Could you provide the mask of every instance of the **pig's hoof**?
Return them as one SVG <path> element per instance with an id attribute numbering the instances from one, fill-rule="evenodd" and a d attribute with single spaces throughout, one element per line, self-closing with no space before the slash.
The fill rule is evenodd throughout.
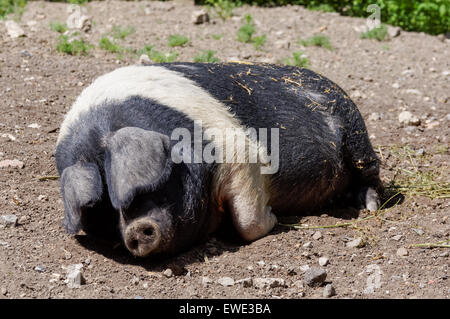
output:
<path id="1" fill-rule="evenodd" d="M 125 235 L 125 244 L 128 250 L 134 255 L 140 257 L 144 257 L 157 248 L 160 242 L 161 238 L 161 233 L 158 225 L 151 220 L 146 218 L 142 218 L 137 220 L 133 222 L 126 228 Z"/>

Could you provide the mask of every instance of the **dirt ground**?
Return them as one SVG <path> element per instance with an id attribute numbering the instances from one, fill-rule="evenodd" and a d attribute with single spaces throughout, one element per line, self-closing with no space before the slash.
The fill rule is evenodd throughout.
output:
<path id="1" fill-rule="evenodd" d="M 226 21 L 213 17 L 209 24 L 193 25 L 190 14 L 200 8 L 188 3 L 168 2 L 91 2 L 84 7 L 92 23 L 91 30 L 81 35 L 96 47 L 99 39 L 114 26 L 133 26 L 137 31 L 119 42 L 121 46 L 138 49 L 149 43 L 162 52 L 178 51 L 178 61 L 191 61 L 202 50 L 214 50 L 221 61 L 238 60 L 276 63 L 298 51 L 305 52 L 311 64 L 310 68 L 338 83 L 354 100 L 364 117 L 373 144 L 383 162 L 381 176 L 387 186 L 395 177 L 395 186 L 409 185 L 376 216 L 367 211 L 323 212 L 317 215 L 283 218 L 282 223 L 302 223 L 304 230 L 278 225 L 268 236 L 247 245 L 232 236 L 220 234 L 180 255 L 161 260 L 133 258 L 119 243 L 101 242 L 83 235 L 69 236 L 61 226 L 64 210 L 60 195 L 58 180 L 39 180 L 40 176 L 58 175 L 53 158 L 59 124 L 79 93 L 98 76 L 120 66 L 138 63 L 139 57 L 130 53 L 118 56 L 95 47 L 87 56 L 73 56 L 56 52 L 58 33 L 50 29 L 49 23 L 67 20 L 67 4 L 36 1 L 28 4 L 19 23 L 27 36 L 14 39 L 9 38 L 4 24 L 0 22 L 0 161 L 17 159 L 25 164 L 23 168 L 0 168 L 0 215 L 14 215 L 19 218 L 16 226 L 0 224 L 0 298 L 323 298 L 324 286 L 308 287 L 303 275 L 308 267 L 319 267 L 327 271 L 326 283 L 335 288 L 334 298 L 450 298 L 449 248 L 425 248 L 412 245 L 424 243 L 436 243 L 450 239 L 449 163 L 450 87 L 450 40 L 419 33 L 405 32 L 385 43 L 361 38 L 354 28 L 366 24 L 364 19 L 343 17 L 336 14 L 310 11 L 298 6 L 274 8 L 241 7 L 235 10 L 236 16 Z M 255 19 L 257 35 L 267 34 L 267 42 L 260 50 L 236 40 L 237 31 L 248 12 Z M 69 288 L 65 282 L 67 265 L 82 263 L 85 282 L 80 288 Z M 333 50 L 316 47 L 302 47 L 296 40 L 320 33 L 329 36 Z M 183 34 L 191 40 L 183 47 L 171 48 L 166 44 L 170 34 Z M 421 121 L 414 126 L 399 123 L 398 115 L 405 110 L 409 111 Z M 270 287 L 258 287 L 258 278 L 280 278 L 284 280 Z M 426 182 L 435 192 L 419 194 L 412 192 Z M 361 237 L 360 247 L 348 247 L 348 242 Z M 312 228 L 351 222 L 349 227 Z M 229 286 L 221 284 L 224 276 L 236 281 Z M 254 284 L 247 286 L 237 281 L 251 277 Z M 328 257 L 328 265 L 319 265 L 320 257 Z M 447 187 L 446 198 L 431 198 L 442 196 L 442 186 Z M 396 192 L 390 187 L 390 196 Z"/>

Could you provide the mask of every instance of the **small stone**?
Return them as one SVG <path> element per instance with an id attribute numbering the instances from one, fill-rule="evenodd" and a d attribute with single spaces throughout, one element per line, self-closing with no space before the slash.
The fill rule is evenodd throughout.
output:
<path id="1" fill-rule="evenodd" d="M 142 285 L 144 289 L 148 289 L 148 283 L 146 282 L 144 283 L 142 284 L 144 285 Z"/>
<path id="2" fill-rule="evenodd" d="M 262 289 L 269 288 L 284 287 L 285 285 L 284 279 L 280 278 L 254 278 L 253 281 L 253 285 L 257 288 Z"/>
<path id="3" fill-rule="evenodd" d="M 213 282 L 212 281 L 209 277 L 202 277 L 202 286 L 205 287 L 209 284 Z"/>
<path id="4" fill-rule="evenodd" d="M 310 269 L 310 266 L 306 264 L 304 265 L 303 265 L 299 267 L 302 272 L 305 272 Z"/>
<path id="5" fill-rule="evenodd" d="M 449 253 L 450 252 L 447 251 L 443 252 L 443 253 L 438 256 L 440 257 L 449 257 Z"/>
<path id="6" fill-rule="evenodd" d="M 235 283 L 234 279 L 230 277 L 222 277 L 217 280 L 217 282 L 221 285 L 226 287 L 230 286 L 233 286 Z"/>
<path id="7" fill-rule="evenodd" d="M 12 20 L 9 20 L 5 22 L 5 26 L 7 30 L 8 35 L 12 38 L 16 38 L 20 37 L 25 36 L 25 32 L 24 31 L 16 22 Z"/>
<path id="8" fill-rule="evenodd" d="M 395 235 L 397 236 L 393 236 L 392 239 L 396 241 L 398 241 L 404 236 L 402 235 Z"/>
<path id="9" fill-rule="evenodd" d="M 419 118 L 413 115 L 411 112 L 407 111 L 404 111 L 399 114 L 398 119 L 401 124 L 404 124 L 412 126 L 417 126 L 421 123 Z"/>
<path id="10" fill-rule="evenodd" d="M 163 275 L 168 278 L 172 277 L 173 276 L 173 272 L 172 269 L 168 268 L 163 272 Z"/>
<path id="11" fill-rule="evenodd" d="M 413 231 L 420 236 L 424 234 L 424 231 L 421 229 L 412 228 L 411 230 Z"/>
<path id="12" fill-rule="evenodd" d="M 40 195 L 36 198 L 40 201 L 47 201 L 48 199 L 49 198 L 45 195 Z"/>
<path id="13" fill-rule="evenodd" d="M 25 57 L 32 57 L 32 54 L 26 50 L 21 50 L 20 52 L 20 56 Z"/>
<path id="14" fill-rule="evenodd" d="M 265 264 L 266 263 L 262 260 L 260 261 L 259 261 L 256 263 L 260 266 L 264 266 Z"/>
<path id="15" fill-rule="evenodd" d="M 334 288 L 332 284 L 327 284 L 324 289 L 323 292 L 323 297 L 328 298 L 334 296 L 336 293 Z"/>
<path id="16" fill-rule="evenodd" d="M 90 265 L 91 263 L 91 258 L 89 257 L 87 258 L 86 258 L 84 262 L 86 265 Z"/>
<path id="17" fill-rule="evenodd" d="M 142 64 L 151 64 L 151 61 L 148 55 L 146 54 L 142 54 L 139 58 L 139 63 Z"/>
<path id="18" fill-rule="evenodd" d="M 349 248 L 360 248 L 364 246 L 364 243 L 361 237 L 359 237 L 355 239 L 346 243 L 346 247 Z"/>
<path id="19" fill-rule="evenodd" d="M 327 276 L 327 275 L 326 271 L 320 268 L 313 267 L 311 268 L 305 272 L 304 277 L 306 284 L 311 287 L 316 287 L 322 285 L 322 284 L 325 280 Z"/>
<path id="20" fill-rule="evenodd" d="M 312 243 L 311 242 L 307 242 L 301 246 L 304 248 L 311 248 L 312 247 Z"/>
<path id="21" fill-rule="evenodd" d="M 400 87 L 399 83 L 396 82 L 392 84 L 392 88 L 396 89 L 400 88 Z"/>
<path id="22" fill-rule="evenodd" d="M 236 281 L 236 284 L 239 284 L 246 288 L 249 287 L 251 287 L 253 284 L 253 282 L 252 278 L 248 277 L 248 278 L 241 279 Z"/>
<path id="23" fill-rule="evenodd" d="M 6 296 L 8 292 L 8 290 L 6 288 L 2 287 L 0 291 L 1 294 Z"/>
<path id="24" fill-rule="evenodd" d="M 409 94 L 420 95 L 418 96 L 422 95 L 422 92 L 416 89 L 406 89 L 406 91 L 405 92 Z"/>
<path id="25" fill-rule="evenodd" d="M 76 29 L 81 30 L 85 32 L 88 32 L 91 28 L 91 22 L 89 17 L 85 15 L 82 14 L 81 10 L 80 10 L 75 9 L 73 13 L 69 15 L 66 22 L 68 29 Z"/>
<path id="26" fill-rule="evenodd" d="M 322 233 L 320 231 L 316 231 L 313 235 L 312 238 L 315 240 L 320 240 L 318 239 L 322 238 Z"/>
<path id="27" fill-rule="evenodd" d="M 82 264 L 72 264 L 67 267 L 67 277 L 66 281 L 65 281 L 68 287 L 73 289 L 76 288 L 80 288 L 85 282 L 84 278 L 82 274 L 81 270 L 83 266 Z"/>
<path id="28" fill-rule="evenodd" d="M 33 269 L 38 272 L 41 272 L 42 273 L 46 271 L 46 268 L 44 266 L 40 265 L 37 266 Z"/>
<path id="29" fill-rule="evenodd" d="M 425 153 L 424 149 L 422 148 L 420 149 L 419 149 L 415 152 L 416 156 L 423 156 Z"/>
<path id="30" fill-rule="evenodd" d="M 369 121 L 377 121 L 382 119 L 380 118 L 382 118 L 380 113 L 374 112 L 370 114 L 368 118 Z"/>
<path id="31" fill-rule="evenodd" d="M 17 226 L 18 221 L 18 217 L 16 215 L 12 215 L 13 214 L 9 215 L 1 215 L 0 218 L 0 224 L 7 226 Z"/>
<path id="32" fill-rule="evenodd" d="M 330 260 L 326 257 L 320 257 L 319 260 L 319 264 L 320 266 L 324 266 L 328 265 L 329 261 Z"/>
<path id="33" fill-rule="evenodd" d="M 400 35 L 401 33 L 401 29 L 398 27 L 388 26 L 387 31 L 388 35 L 390 38 L 394 38 Z"/>
<path id="34" fill-rule="evenodd" d="M 193 12 L 191 18 L 193 24 L 201 24 L 206 23 L 210 21 L 210 18 L 206 10 L 201 9 L 203 10 L 198 10 Z"/>
<path id="35" fill-rule="evenodd" d="M 408 251 L 403 247 L 402 247 L 398 249 L 396 253 L 398 255 L 396 256 L 403 257 L 408 256 Z"/>
<path id="36" fill-rule="evenodd" d="M 131 281 L 132 284 L 137 285 L 139 284 L 139 278 L 136 276 L 134 276 Z"/>
<path id="37" fill-rule="evenodd" d="M 9 159 L 0 161 L 0 168 L 7 168 L 9 167 L 14 168 L 18 168 L 22 169 L 24 167 L 24 163 L 23 162 L 16 159 L 12 160 L 7 160 Z"/>

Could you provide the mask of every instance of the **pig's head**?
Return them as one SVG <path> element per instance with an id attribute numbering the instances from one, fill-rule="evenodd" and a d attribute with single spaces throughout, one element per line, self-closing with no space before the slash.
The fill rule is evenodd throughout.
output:
<path id="1" fill-rule="evenodd" d="M 125 246 L 133 255 L 141 257 L 154 253 L 174 251 L 176 244 L 176 232 L 180 232 L 179 220 L 183 213 L 182 197 L 183 193 L 183 185 L 174 172 L 177 168 L 170 159 L 169 148 L 169 137 L 160 133 L 133 127 L 127 127 L 119 130 L 106 138 L 105 171 L 107 186 L 112 205 L 119 212 L 120 218 L 119 227 Z"/>

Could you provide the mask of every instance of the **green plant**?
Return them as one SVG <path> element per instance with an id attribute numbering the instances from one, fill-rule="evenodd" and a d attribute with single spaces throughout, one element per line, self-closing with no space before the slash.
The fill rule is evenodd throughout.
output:
<path id="1" fill-rule="evenodd" d="M 142 49 L 138 49 L 136 53 L 140 56 L 140 55 L 145 54 L 149 56 L 150 56 L 151 52 L 153 48 L 153 46 L 149 45 L 145 45 Z"/>
<path id="2" fill-rule="evenodd" d="M 123 48 L 118 45 L 114 42 L 109 39 L 108 37 L 104 36 L 100 39 L 99 43 L 99 47 L 104 50 L 113 53 L 118 53 L 123 51 Z"/>
<path id="3" fill-rule="evenodd" d="M 216 52 L 211 50 L 206 50 L 202 52 L 204 53 L 198 54 L 194 57 L 194 62 L 199 62 L 206 63 L 204 62 L 210 63 L 214 63 L 219 62 L 219 60 L 218 58 L 214 56 Z"/>
<path id="4" fill-rule="evenodd" d="M 267 38 L 265 34 L 261 36 L 257 36 L 253 38 L 253 42 L 255 49 L 259 50 L 266 42 Z"/>
<path id="5" fill-rule="evenodd" d="M 189 42 L 189 40 L 187 37 L 174 34 L 176 35 L 171 35 L 168 40 L 168 45 L 171 47 L 182 46 Z"/>
<path id="6" fill-rule="evenodd" d="M 302 52 L 293 52 L 292 57 L 293 58 L 287 58 L 282 61 L 283 64 L 295 66 L 300 67 L 307 67 L 309 66 L 309 62 L 308 58 L 304 57 Z"/>
<path id="7" fill-rule="evenodd" d="M 372 29 L 361 33 L 360 36 L 363 39 L 375 39 L 379 41 L 384 41 L 387 37 L 387 27 L 383 24 L 378 27 Z"/>
<path id="8" fill-rule="evenodd" d="M 111 36 L 115 39 L 121 39 L 121 40 L 125 39 L 128 35 L 132 34 L 136 31 L 135 28 L 130 26 L 122 28 L 118 26 L 113 26 L 111 33 Z"/>
<path id="9" fill-rule="evenodd" d="M 54 22 L 50 23 L 50 26 L 51 30 L 55 31 L 59 33 L 63 33 L 67 31 L 67 25 L 66 23 L 62 23 L 57 21 L 58 22 Z"/>
<path id="10" fill-rule="evenodd" d="M 331 5 L 327 4 L 317 4 L 319 5 L 314 5 L 308 6 L 308 8 L 309 10 L 325 12 L 335 12 L 336 10 Z"/>
<path id="11" fill-rule="evenodd" d="M 158 63 L 165 63 L 174 62 L 178 56 L 179 54 L 178 52 L 166 53 L 161 52 L 154 50 L 153 49 L 150 53 L 150 59 Z"/>
<path id="12" fill-rule="evenodd" d="M 313 36 L 308 38 L 304 40 L 300 39 L 299 40 L 300 43 L 304 46 L 316 46 L 323 47 L 330 50 L 332 49 L 332 47 L 328 37 L 324 35 L 315 35 Z"/>
<path id="13" fill-rule="evenodd" d="M 221 0 L 205 0 L 204 2 L 210 10 L 213 10 L 221 19 L 226 20 L 232 17 L 233 15 L 233 10 L 238 7 L 242 5 L 241 1 Z"/>
<path id="14" fill-rule="evenodd" d="M 70 39 L 69 36 L 65 35 L 60 35 L 58 39 L 58 42 L 56 48 L 57 51 L 71 55 L 85 55 L 87 54 L 89 50 L 93 48 L 93 45 L 90 44 L 86 42 L 82 39 Z M 76 36 L 76 34 L 73 35 Z"/>
<path id="15" fill-rule="evenodd" d="M 24 11 L 24 9 L 27 3 L 27 0 L 0 0 L 0 19 L 4 18 L 5 17 L 9 14 L 14 13 L 15 19 L 17 20 L 20 18 Z"/>
<path id="16" fill-rule="evenodd" d="M 212 37 L 214 40 L 219 40 L 224 36 L 221 34 L 213 34 Z"/>
<path id="17" fill-rule="evenodd" d="M 238 31 L 238 41 L 245 43 L 249 43 L 252 41 L 252 37 L 256 30 L 254 26 L 252 15 L 248 14 L 246 15 L 245 16 L 245 22 Z"/>

